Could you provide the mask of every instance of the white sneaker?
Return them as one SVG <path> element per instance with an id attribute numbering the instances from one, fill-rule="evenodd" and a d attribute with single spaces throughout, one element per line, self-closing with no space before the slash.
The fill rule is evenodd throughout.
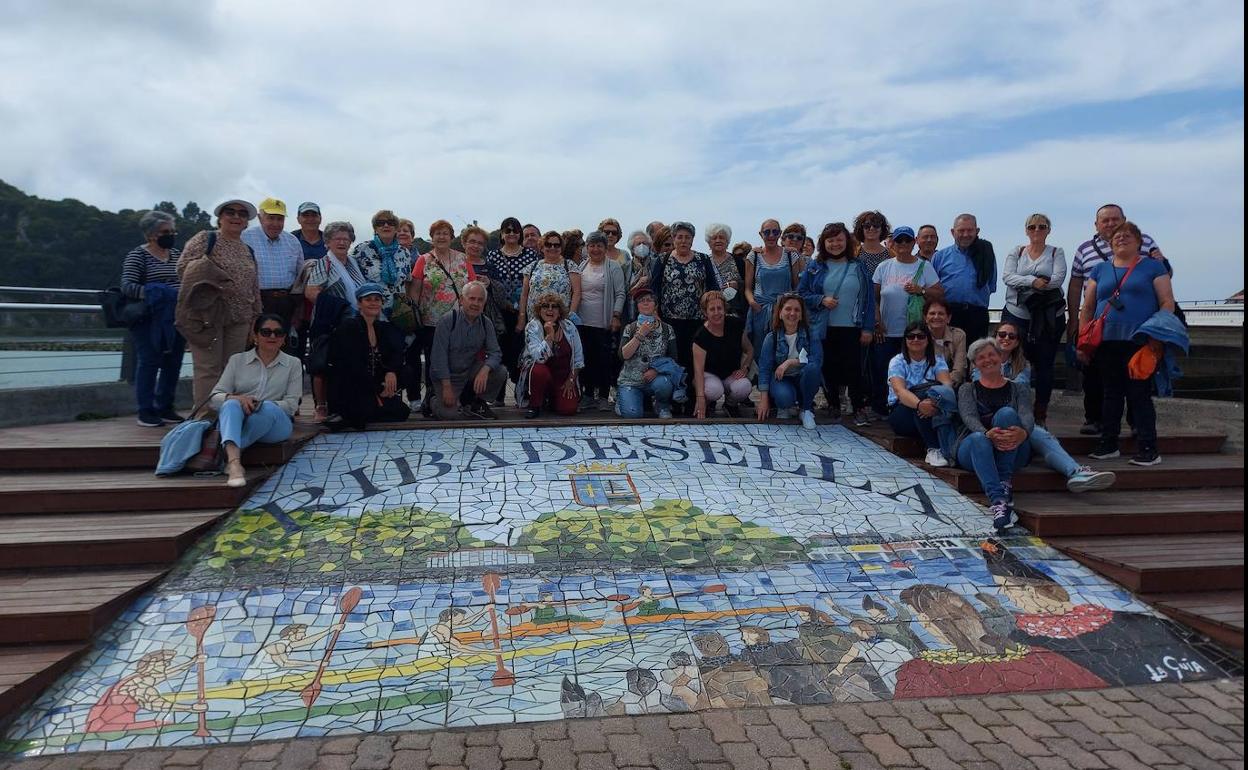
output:
<path id="1" fill-rule="evenodd" d="M 812 410 L 801 410 L 800 415 L 801 423 L 804 429 L 809 430 L 814 430 L 816 426 L 815 416 Z"/>
<path id="2" fill-rule="evenodd" d="M 669 409 L 660 409 L 657 414 L 660 419 L 672 419 L 673 415 L 672 411 Z"/>
<path id="3" fill-rule="evenodd" d="M 931 467 L 940 468 L 950 465 L 943 455 L 940 449 L 933 448 L 926 451 L 925 463 Z"/>

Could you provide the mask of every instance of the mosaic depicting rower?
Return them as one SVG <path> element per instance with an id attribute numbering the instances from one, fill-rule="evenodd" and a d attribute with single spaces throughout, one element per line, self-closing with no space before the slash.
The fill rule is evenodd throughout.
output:
<path id="1" fill-rule="evenodd" d="M 319 632 L 312 634 L 307 633 L 308 625 L 300 623 L 291 624 L 280 631 L 278 639 L 264 646 L 260 652 L 277 668 L 290 670 L 305 669 L 314 670 L 318 668 L 318 662 L 300 660 L 289 657 L 291 652 L 309 649 L 335 630 L 341 631 L 345 626 L 345 621 L 341 621 Z"/>
<path id="2" fill-rule="evenodd" d="M 454 628 L 470 626 L 487 614 L 488 606 L 470 614 L 465 609 L 453 607 L 440 612 L 436 623 L 430 626 L 419 643 L 415 658 L 442 657 L 449 657 L 478 654 L 493 654 L 493 650 L 464 643 L 455 637 Z"/>
<path id="3" fill-rule="evenodd" d="M 149 711 L 158 714 L 175 711 L 201 713 L 208 711 L 205 703 L 178 703 L 160 692 L 159 686 L 195 665 L 207 661 L 204 655 L 193 656 L 183 663 L 170 665 L 177 653 L 171 649 L 160 649 L 144 655 L 136 664 L 136 673 L 123 678 L 107 689 L 91 710 L 87 720 L 87 732 L 101 732 L 135 730 L 159 727 L 170 722 L 159 719 L 139 720 L 139 711 Z"/>

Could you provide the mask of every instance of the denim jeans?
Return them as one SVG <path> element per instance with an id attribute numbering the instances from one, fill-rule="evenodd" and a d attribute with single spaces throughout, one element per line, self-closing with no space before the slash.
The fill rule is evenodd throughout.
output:
<path id="1" fill-rule="evenodd" d="M 822 370 L 807 362 L 798 374 L 786 377 L 782 380 L 773 379 L 770 388 L 770 398 L 775 409 L 786 409 L 796 405 L 803 411 L 813 410 L 813 401 L 822 383 Z"/>
<path id="2" fill-rule="evenodd" d="M 639 386 L 625 385 L 618 386 L 616 401 L 618 413 L 621 417 L 632 418 L 639 418 L 643 416 L 643 402 L 644 396 L 648 395 L 653 399 L 656 412 L 666 409 L 670 410 L 673 385 L 669 377 L 665 375 L 658 375 L 649 383 L 645 383 Z"/>
<path id="3" fill-rule="evenodd" d="M 921 417 L 916 410 L 898 403 L 894 404 L 888 416 L 888 421 L 896 435 L 921 438 L 927 449 L 939 448 L 947 459 L 951 459 L 954 432 L 950 419 L 957 410 L 956 396 L 951 386 L 937 385 L 930 389 L 924 396 L 934 398 L 939 411 L 931 418 Z"/>
<path id="4" fill-rule="evenodd" d="M 973 470 L 978 478 L 988 499 L 993 503 L 1006 497 L 1002 482 L 1010 480 L 1016 470 L 1025 466 L 1030 459 L 1031 445 L 1029 440 L 1025 440 L 1012 450 L 1006 451 L 997 450 L 985 433 L 975 432 L 964 437 L 957 447 L 957 462 L 963 468 Z M 1021 420 L 1017 412 L 1011 407 L 1002 407 L 994 416 L 992 426 L 998 428 L 1021 427 Z"/>
<path id="5" fill-rule="evenodd" d="M 1060 444 L 1057 438 L 1043 427 L 1036 426 L 1029 436 L 1028 441 L 1032 457 L 1041 457 L 1047 466 L 1068 478 L 1076 472 L 1079 465 Z"/>
<path id="6" fill-rule="evenodd" d="M 137 407 L 140 413 L 152 412 L 157 414 L 173 408 L 177 385 L 182 365 L 186 342 L 180 334 L 175 334 L 169 349 L 165 351 L 158 350 L 151 340 L 150 321 L 137 325 L 130 330 L 136 358 L 135 378 L 134 382 Z"/>
<path id="7" fill-rule="evenodd" d="M 220 409 L 218 425 L 223 443 L 232 442 L 240 448 L 244 449 L 258 442 L 273 443 L 284 441 L 291 435 L 293 426 L 291 418 L 275 403 L 271 401 L 262 402 L 259 408 L 248 416 L 244 415 L 241 404 L 234 400 L 227 400 Z"/>

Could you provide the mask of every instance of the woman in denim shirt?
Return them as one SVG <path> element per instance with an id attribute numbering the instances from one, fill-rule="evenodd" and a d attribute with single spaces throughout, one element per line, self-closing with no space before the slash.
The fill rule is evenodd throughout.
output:
<path id="1" fill-rule="evenodd" d="M 776 304 L 770 330 L 766 336 L 758 353 L 760 398 L 756 407 L 758 422 L 765 421 L 774 397 L 777 419 L 791 418 L 799 410 L 803 427 L 812 431 L 815 427 L 813 400 L 822 382 L 821 366 L 823 355 L 822 346 L 814 337 L 808 321 L 806 307 L 798 293 L 788 293 L 781 296 Z"/>
<path id="2" fill-rule="evenodd" d="M 819 237 L 817 256 L 802 273 L 797 290 L 810 315 L 812 335 L 822 343 L 822 371 L 829 408 L 834 421 L 840 417 L 840 387 L 848 387 L 856 425 L 867 425 L 866 392 L 863 377 L 864 357 L 872 339 L 870 328 L 863 328 L 873 321 L 875 313 L 871 276 L 863 263 L 853 255 L 858 245 L 844 223 L 836 222 L 825 226 Z"/>

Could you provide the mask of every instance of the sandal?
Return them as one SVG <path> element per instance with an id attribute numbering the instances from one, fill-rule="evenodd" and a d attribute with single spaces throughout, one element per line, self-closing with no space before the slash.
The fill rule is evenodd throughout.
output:
<path id="1" fill-rule="evenodd" d="M 227 472 L 227 479 L 226 486 L 233 488 L 240 488 L 246 485 L 246 480 L 245 471 L 240 461 L 235 460 L 227 462 L 226 470 Z"/>
<path id="2" fill-rule="evenodd" d="M 329 418 L 328 409 L 326 404 L 319 404 L 315 406 L 314 413 L 314 421 L 318 423 L 323 423 Z"/>

